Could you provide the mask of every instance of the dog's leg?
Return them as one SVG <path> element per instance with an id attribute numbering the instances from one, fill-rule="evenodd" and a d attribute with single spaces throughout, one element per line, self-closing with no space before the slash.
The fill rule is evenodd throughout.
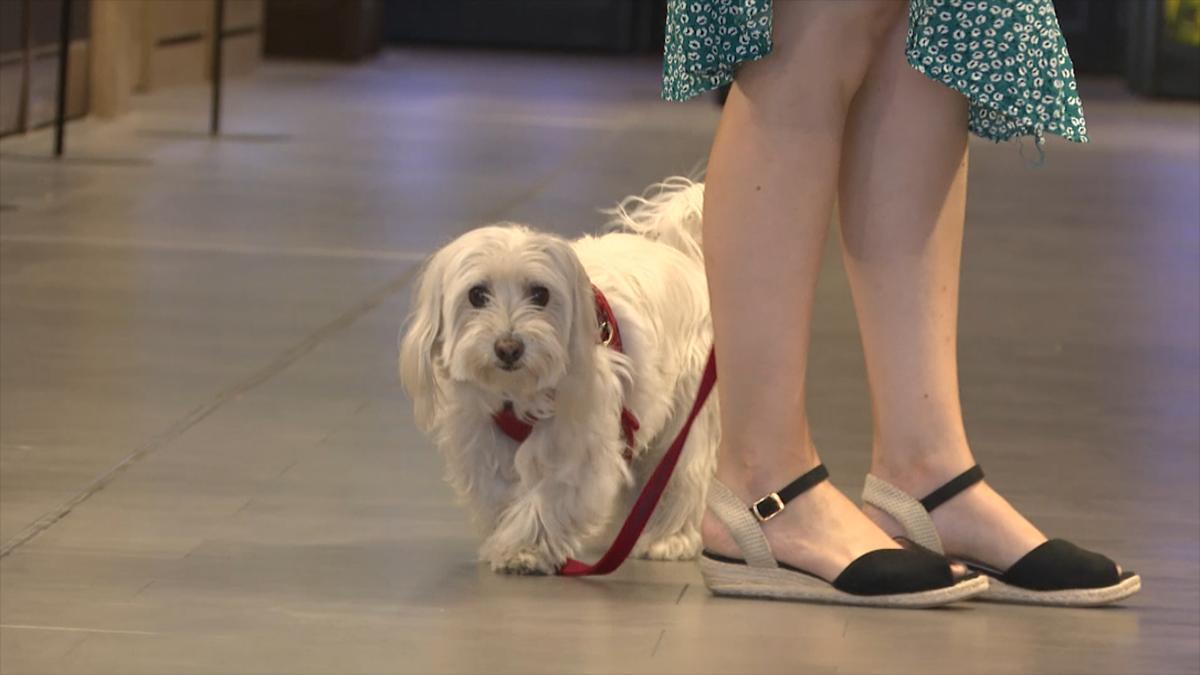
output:
<path id="1" fill-rule="evenodd" d="M 464 464 L 451 479 L 463 505 L 469 509 L 473 524 L 483 533 L 491 533 L 498 524 L 501 515 L 514 501 L 520 489 L 515 473 L 510 467 L 495 466 L 493 458 L 479 458 L 474 462 Z"/>
<path id="2" fill-rule="evenodd" d="M 701 548 L 700 523 L 703 516 L 707 487 L 714 473 L 716 446 L 719 439 L 715 405 L 709 405 L 696 420 L 686 441 L 678 463 L 660 502 L 633 551 L 634 556 L 657 560 L 689 560 L 699 554 Z M 647 473 L 654 468 L 648 467 Z M 673 440 L 674 434 L 667 441 Z"/>
<path id="3" fill-rule="evenodd" d="M 576 447 L 578 456 L 564 457 L 545 452 L 551 444 L 551 434 L 539 435 L 539 428 L 517 452 L 517 468 L 524 491 L 500 516 L 495 530 L 481 546 L 481 554 L 494 571 L 523 574 L 550 574 L 578 552 L 581 540 L 602 526 L 610 516 L 614 502 L 628 475 L 620 455 L 620 449 L 605 441 L 591 448 Z M 579 444 L 587 436 L 577 435 L 573 440 Z M 571 446 L 561 441 L 557 444 L 559 450 Z M 554 461 L 553 465 L 545 464 L 547 457 Z"/>
<path id="4" fill-rule="evenodd" d="M 438 442 L 446 462 L 445 477 L 454 489 L 461 504 L 470 510 L 472 523 L 485 535 L 493 531 L 502 512 L 512 504 L 518 493 L 520 479 L 514 466 L 515 448 L 509 439 L 501 438 L 490 429 L 491 419 L 482 419 L 456 408 L 454 423 L 445 425 L 439 432 Z"/>

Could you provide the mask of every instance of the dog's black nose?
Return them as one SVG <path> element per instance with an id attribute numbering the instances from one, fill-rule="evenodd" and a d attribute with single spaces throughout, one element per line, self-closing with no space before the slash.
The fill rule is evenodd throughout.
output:
<path id="1" fill-rule="evenodd" d="M 524 343 L 519 339 L 512 337 L 505 337 L 497 340 L 494 346 L 494 350 L 498 358 L 506 365 L 513 365 L 522 356 L 524 349 Z"/>

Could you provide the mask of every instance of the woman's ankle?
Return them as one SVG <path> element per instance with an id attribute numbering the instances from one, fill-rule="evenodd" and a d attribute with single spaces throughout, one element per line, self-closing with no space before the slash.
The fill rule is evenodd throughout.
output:
<path id="1" fill-rule="evenodd" d="M 919 498 L 931 492 L 976 464 L 975 460 L 965 439 L 957 440 L 931 440 L 882 442 L 877 439 L 874 445 L 870 473 L 894 485 Z"/>
<path id="2" fill-rule="evenodd" d="M 775 452 L 769 455 L 744 452 L 735 455 L 727 451 L 723 439 L 715 477 L 729 488 L 734 494 L 748 503 L 755 501 L 765 495 L 778 490 L 796 478 L 820 464 L 820 460 L 811 442 L 802 443 L 797 450 L 785 452 Z M 731 447 L 749 447 L 743 445 Z"/>

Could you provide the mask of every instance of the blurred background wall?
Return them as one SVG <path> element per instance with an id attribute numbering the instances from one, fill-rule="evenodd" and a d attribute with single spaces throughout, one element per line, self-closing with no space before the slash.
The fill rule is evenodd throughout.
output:
<path id="1" fill-rule="evenodd" d="M 121 114 L 129 108 L 131 94 L 174 85 L 207 81 L 211 75 L 215 9 L 214 0 L 70 0 L 70 40 L 67 85 L 67 116 L 76 117 L 90 113 L 106 116 Z M 0 135 L 30 130 L 52 122 L 57 88 L 60 25 L 64 0 L 1 0 L 0 5 Z M 223 74 L 234 76 L 248 72 L 262 57 L 263 0 L 226 0 L 223 15 Z"/>
<path id="2" fill-rule="evenodd" d="M 372 57 L 383 45 L 431 45 L 651 54 L 661 51 L 666 0 L 224 0 L 222 35 L 222 75 L 235 76 L 251 71 L 262 57 L 354 61 Z M 202 82 L 211 77 L 216 0 L 70 0 L 70 40 L 67 85 L 67 117 L 119 115 L 129 109 L 132 94 L 175 85 Z M 1200 98 L 1200 0 L 1054 0 L 1078 73 L 1123 77 L 1133 91 L 1146 95 Z M 1 0 L 0 5 L 0 136 L 35 129 L 52 121 L 58 81 L 58 48 L 64 0 Z"/>
<path id="3" fill-rule="evenodd" d="M 57 83 L 57 67 L 61 0 L 25 1 L 14 2 L 6 0 L 0 2 L 0 133 L 9 133 L 46 124 L 53 118 Z M 67 112 L 71 118 L 87 112 L 87 64 L 90 29 L 90 3 L 81 3 L 73 14 L 70 29 L 71 38 L 70 61 L 75 65 L 67 84 Z"/>
<path id="4" fill-rule="evenodd" d="M 409 0 L 385 3 L 384 19 L 386 40 L 395 43 L 428 43 L 509 47 L 527 47 L 569 50 L 596 50 L 614 52 L 661 52 L 666 11 L 666 0 L 527 0 Z"/>

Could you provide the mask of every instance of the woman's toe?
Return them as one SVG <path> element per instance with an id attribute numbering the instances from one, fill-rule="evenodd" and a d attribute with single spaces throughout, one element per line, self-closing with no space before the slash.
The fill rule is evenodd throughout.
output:
<path id="1" fill-rule="evenodd" d="M 956 582 L 961 581 L 968 577 L 972 573 L 964 563 L 957 561 L 950 561 L 950 565 L 952 576 Z"/>

